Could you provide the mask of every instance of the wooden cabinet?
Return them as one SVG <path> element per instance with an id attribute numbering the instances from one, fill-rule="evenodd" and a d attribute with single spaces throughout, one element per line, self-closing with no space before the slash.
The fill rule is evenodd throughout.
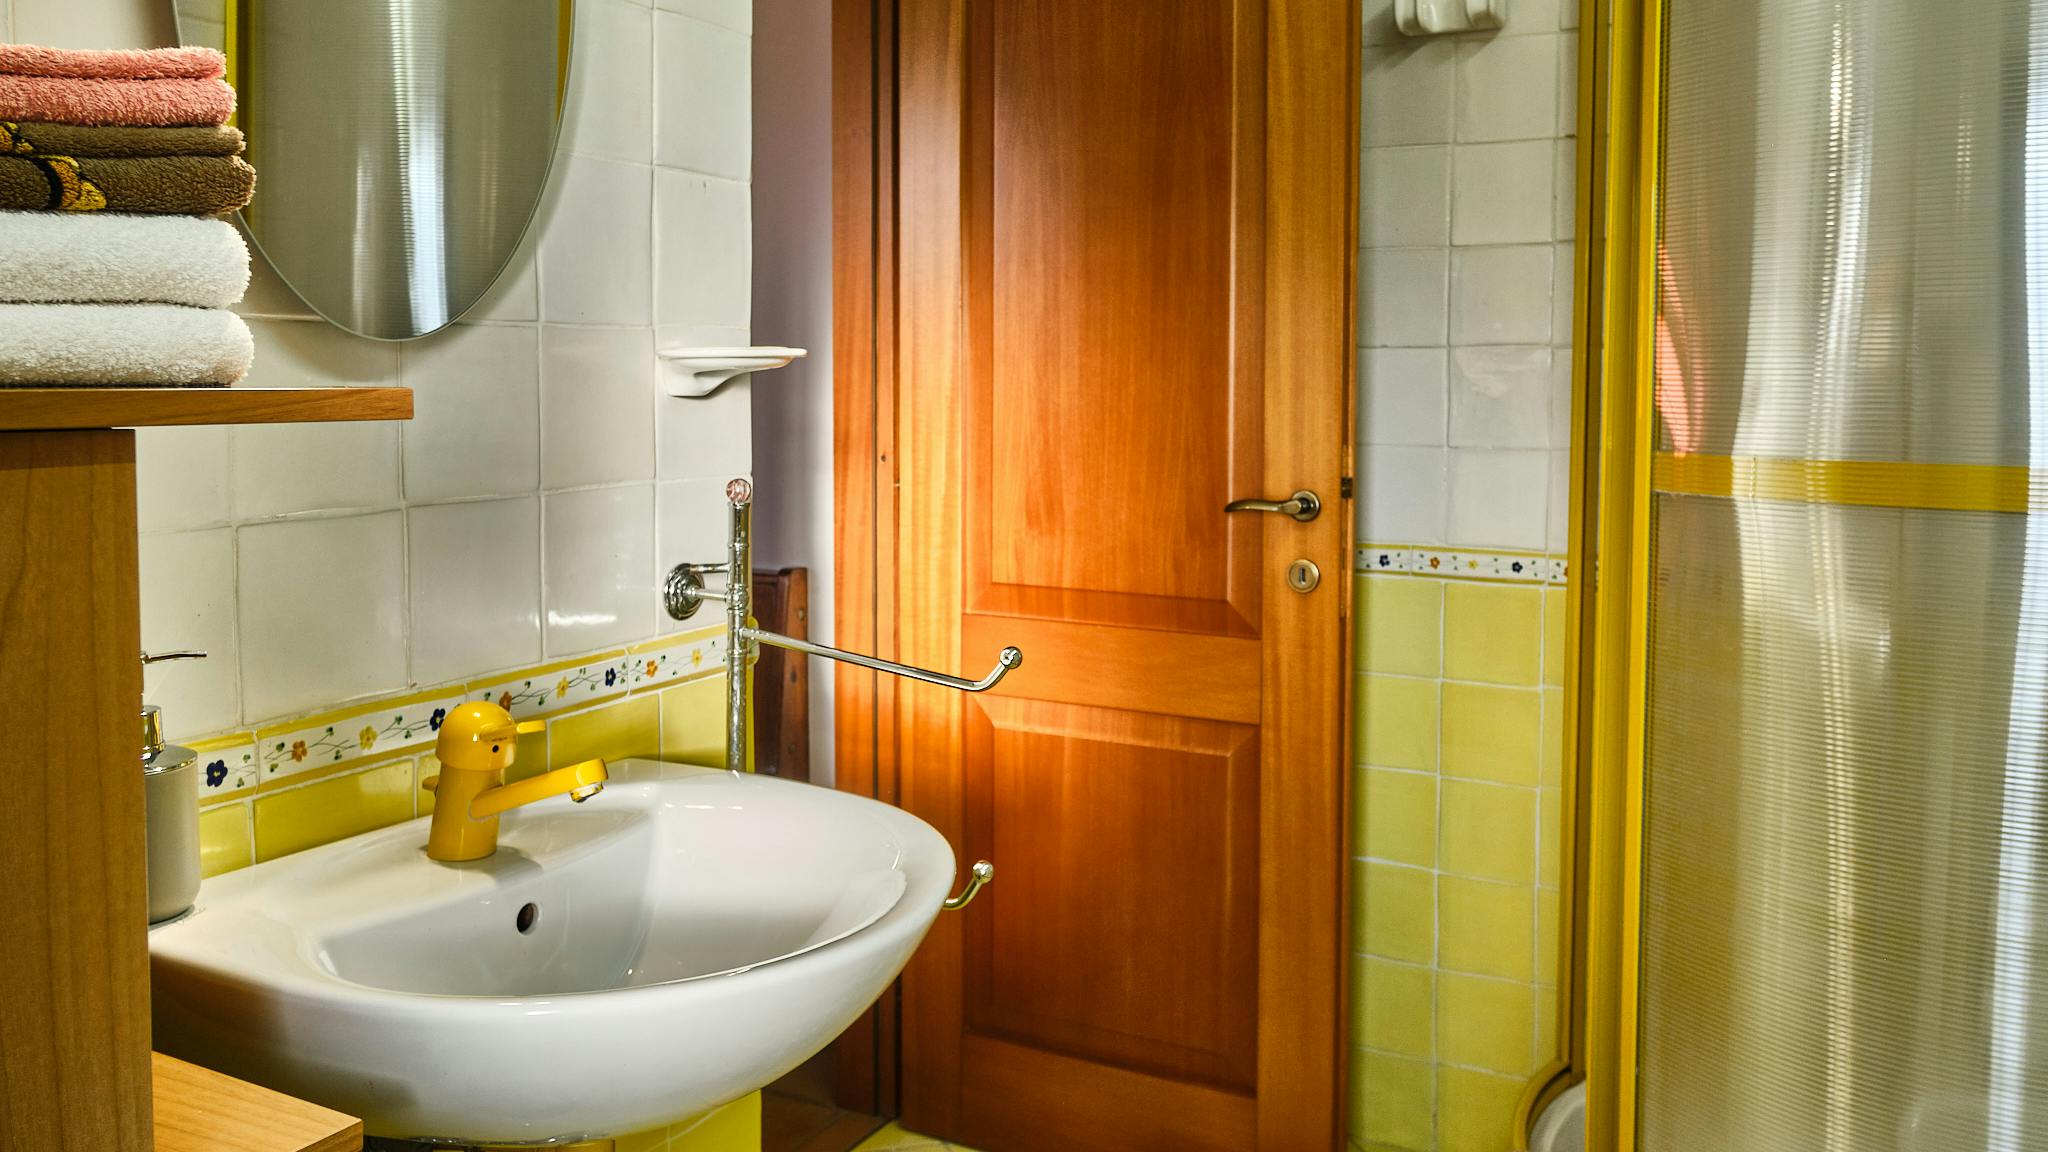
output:
<path id="1" fill-rule="evenodd" d="M 411 416 L 411 393 L 402 387 L 355 389 L 0 389 L 0 821 L 0 875 L 5 931 L 0 931 L 0 1152 L 147 1152 L 153 1141 L 149 972 L 138 710 L 141 696 L 134 432 L 141 425 L 406 419 Z"/>

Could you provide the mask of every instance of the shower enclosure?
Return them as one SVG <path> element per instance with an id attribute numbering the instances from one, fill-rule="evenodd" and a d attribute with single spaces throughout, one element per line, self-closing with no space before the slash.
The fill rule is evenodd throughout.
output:
<path id="1" fill-rule="evenodd" d="M 1632 1011 L 1623 1143 L 1648 1152 L 2009 1152 L 2048 1145 L 2048 0 L 1666 0 L 1648 21 L 1653 132 L 1654 236 L 1637 259 L 1656 306 L 1644 342 L 1654 415 L 1638 595 L 1642 646 Z"/>

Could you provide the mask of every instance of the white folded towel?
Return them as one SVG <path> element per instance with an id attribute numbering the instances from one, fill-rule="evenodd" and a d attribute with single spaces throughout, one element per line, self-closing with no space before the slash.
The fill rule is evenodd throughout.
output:
<path id="1" fill-rule="evenodd" d="M 0 304 L 0 386 L 71 385 L 227 385 L 245 376 L 253 357 L 253 339 L 244 321 L 231 311 L 158 304 Z"/>
<path id="2" fill-rule="evenodd" d="M 226 220 L 202 217 L 10 211 L 0 213 L 0 302 L 133 302 L 179 304 L 205 308 L 227 307 L 241 300 L 250 278 L 249 251 L 238 229 Z"/>

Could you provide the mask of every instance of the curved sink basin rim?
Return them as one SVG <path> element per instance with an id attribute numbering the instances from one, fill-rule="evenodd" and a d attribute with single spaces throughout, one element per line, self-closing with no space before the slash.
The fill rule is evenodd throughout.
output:
<path id="1" fill-rule="evenodd" d="M 362 1117 L 374 1135 L 473 1142 L 538 1143 L 605 1137 L 648 1129 L 746 1094 L 796 1067 L 851 1023 L 893 980 L 923 937 L 953 882 L 953 852 L 933 828 L 898 809 L 846 793 L 773 779 L 646 761 L 620 761 L 601 795 L 586 805 L 544 803 L 504 816 L 496 855 L 463 865 L 427 861 L 423 818 L 207 880 L 194 913 L 151 931 L 156 1046 L 163 1051 Z"/>

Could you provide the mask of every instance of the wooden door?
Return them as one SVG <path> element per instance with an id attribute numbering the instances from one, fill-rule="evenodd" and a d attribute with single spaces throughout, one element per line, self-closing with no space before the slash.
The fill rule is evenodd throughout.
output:
<path id="1" fill-rule="evenodd" d="M 864 34 L 884 48 L 866 76 L 880 108 L 849 132 L 875 159 L 865 201 L 841 205 L 842 248 L 867 242 L 876 258 L 841 314 L 875 334 L 841 376 L 841 449 L 868 453 L 841 466 L 841 520 L 863 536 L 841 560 L 841 634 L 926 666 L 981 675 L 1004 643 L 1022 647 L 1026 664 L 988 696 L 897 683 L 883 693 L 841 672 L 841 778 L 893 796 L 949 836 L 964 863 L 992 859 L 998 878 L 969 910 L 942 916 L 902 980 L 900 1098 L 907 1126 L 992 1151 L 1328 1151 L 1341 1142 L 1344 1054 L 1349 463 L 1357 35 L 1353 0 L 898 0 L 877 6 Z M 1284 498 L 1301 488 L 1325 500 L 1317 520 L 1223 511 L 1233 497 Z M 1291 591 L 1286 570 L 1298 558 L 1320 568 L 1318 587 Z"/>

